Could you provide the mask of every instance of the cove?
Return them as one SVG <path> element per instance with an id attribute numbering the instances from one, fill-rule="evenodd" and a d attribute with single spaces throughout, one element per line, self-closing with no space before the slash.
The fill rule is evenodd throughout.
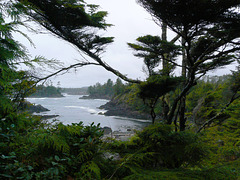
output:
<path id="1" fill-rule="evenodd" d="M 43 113 L 36 113 L 39 115 L 60 115 L 55 118 L 64 124 L 78 123 L 82 121 L 84 125 L 89 125 L 94 122 L 94 124 L 100 123 L 100 127 L 110 127 L 114 131 L 118 131 L 125 132 L 129 129 L 141 129 L 146 126 L 150 124 L 150 120 L 142 120 L 122 117 L 114 116 L 109 116 L 99 115 L 106 111 L 98 108 L 108 102 L 108 100 L 100 99 L 79 99 L 79 95 L 69 95 L 65 94 L 64 97 L 58 98 L 27 98 L 28 101 L 35 104 L 39 104 L 51 111 L 41 112 Z M 49 119 L 50 122 L 53 119 Z"/>

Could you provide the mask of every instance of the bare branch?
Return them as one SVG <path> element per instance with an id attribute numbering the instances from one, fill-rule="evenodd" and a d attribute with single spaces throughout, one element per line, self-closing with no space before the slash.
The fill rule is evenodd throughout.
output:
<path id="1" fill-rule="evenodd" d="M 34 77 L 34 78 L 38 79 L 36 83 L 36 84 L 40 82 L 41 81 L 47 80 L 47 79 L 60 73 L 64 71 L 67 71 L 73 68 L 84 67 L 82 66 L 91 65 L 99 65 L 98 63 L 84 62 L 80 62 L 82 63 L 78 63 L 68 66 L 69 67 L 65 67 L 49 75 L 42 78 Z"/>
<path id="2" fill-rule="evenodd" d="M 174 43 L 181 37 L 179 34 L 178 34 L 169 42 Z"/>

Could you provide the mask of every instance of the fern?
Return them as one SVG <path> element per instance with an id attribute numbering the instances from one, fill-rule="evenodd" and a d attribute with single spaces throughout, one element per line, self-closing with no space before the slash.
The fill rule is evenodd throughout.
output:
<path id="1" fill-rule="evenodd" d="M 100 169 L 97 164 L 93 161 L 89 161 L 85 163 L 81 166 L 80 171 L 79 173 L 76 173 L 76 177 L 80 179 L 101 179 L 101 173 Z"/>
<path id="2" fill-rule="evenodd" d="M 37 130 L 29 135 L 29 139 L 30 143 L 37 147 L 41 151 L 45 149 L 52 149 L 52 150 L 61 152 L 65 153 L 69 153 L 70 149 L 70 148 L 65 138 L 66 137 L 60 136 L 57 134 L 53 134 L 55 133 L 50 132 L 50 130 L 41 129 Z"/>
<path id="3" fill-rule="evenodd" d="M 80 162 L 84 162 L 92 158 L 89 157 L 93 157 L 93 152 L 88 150 L 82 149 L 81 149 L 80 153 L 77 155 L 79 156 L 77 156 L 80 161 Z"/>
<path id="4" fill-rule="evenodd" d="M 63 136 L 81 135 L 83 131 L 84 127 L 83 128 L 82 122 L 78 124 L 73 123 L 72 125 L 63 125 L 62 123 L 58 124 L 57 128 L 59 132 L 60 135 Z"/>

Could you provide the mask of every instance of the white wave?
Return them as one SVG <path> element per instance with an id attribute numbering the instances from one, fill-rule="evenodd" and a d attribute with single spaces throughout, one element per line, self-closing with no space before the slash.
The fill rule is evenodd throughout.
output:
<path id="1" fill-rule="evenodd" d="M 142 119 L 138 119 L 125 117 L 115 116 L 111 116 L 115 119 L 124 120 L 134 121 L 147 123 L 152 122 L 150 120 Z"/>
<path id="2" fill-rule="evenodd" d="M 63 107 L 70 108 L 80 108 L 81 110 L 82 106 L 65 106 Z"/>
<path id="3" fill-rule="evenodd" d="M 105 102 L 109 102 L 109 100 L 103 99 L 93 99 L 95 100 Z"/>
<path id="4" fill-rule="evenodd" d="M 78 106 L 66 106 L 64 107 L 71 108 L 75 108 L 82 109 L 92 114 L 97 114 L 100 112 L 95 109 L 89 108 L 90 107 Z"/>
<path id="5" fill-rule="evenodd" d="M 66 93 L 62 93 L 63 96 L 72 96 Z"/>
<path id="6" fill-rule="evenodd" d="M 50 99 L 45 97 L 43 98 L 28 98 L 30 97 L 26 98 L 26 100 L 41 100 Z"/>

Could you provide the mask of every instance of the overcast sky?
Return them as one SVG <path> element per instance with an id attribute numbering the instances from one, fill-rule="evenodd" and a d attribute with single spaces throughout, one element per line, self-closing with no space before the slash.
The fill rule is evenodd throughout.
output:
<path id="1" fill-rule="evenodd" d="M 91 4 L 91 3 L 100 5 L 100 10 L 108 11 L 107 23 L 115 25 L 109 28 L 104 32 L 104 36 L 110 36 L 115 37 L 114 41 L 115 42 L 108 46 L 106 53 L 102 54 L 102 59 L 114 68 L 125 74 L 130 78 L 135 78 L 144 79 L 145 75 L 142 69 L 142 60 L 133 56 L 133 51 L 127 46 L 127 42 L 134 42 L 137 37 L 149 34 L 154 35 L 161 35 L 161 30 L 152 20 L 151 16 L 133 0 L 86 0 L 87 3 Z M 38 55 L 42 55 L 48 58 L 54 58 L 65 62 L 66 66 L 77 62 L 77 60 L 81 60 L 81 57 L 76 49 L 67 43 L 56 38 L 51 35 L 43 34 L 31 34 L 31 38 L 35 44 L 35 48 L 28 46 L 29 51 L 33 56 Z M 78 68 L 76 72 L 73 70 L 66 74 L 51 78 L 55 86 L 59 80 L 62 87 L 82 87 L 96 84 L 98 82 L 102 83 L 106 82 L 109 78 L 115 81 L 116 76 L 101 67 L 87 66 L 88 67 Z M 169 38 L 173 37 L 173 34 L 169 33 Z M 223 69 L 221 74 L 226 73 Z"/>

